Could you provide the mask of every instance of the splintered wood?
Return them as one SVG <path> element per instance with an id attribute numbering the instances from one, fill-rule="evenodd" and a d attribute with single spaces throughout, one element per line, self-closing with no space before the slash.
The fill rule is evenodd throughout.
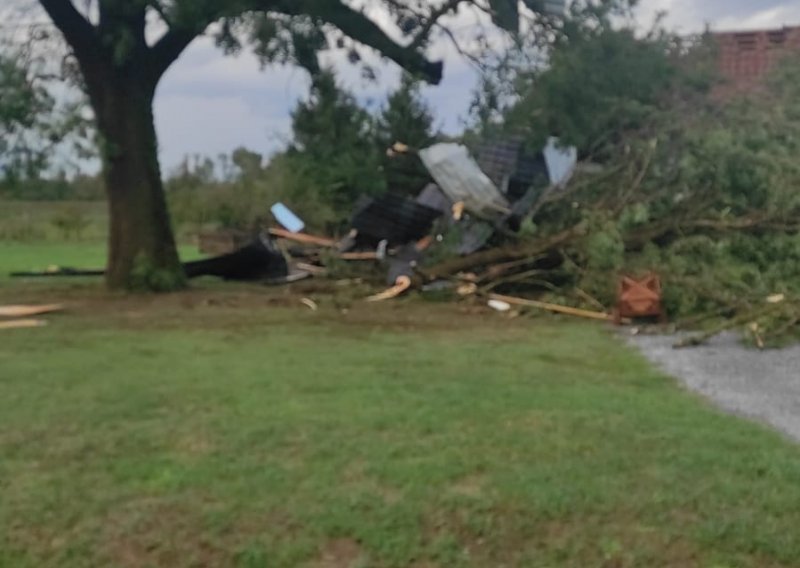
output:
<path id="1" fill-rule="evenodd" d="M 406 276 L 401 276 L 397 278 L 395 286 L 394 286 L 379 294 L 374 295 L 367 298 L 367 302 L 379 302 L 397 298 L 410 288 L 411 288 L 412 282 L 410 278 Z"/>
<path id="2" fill-rule="evenodd" d="M 0 306 L 0 318 L 16 318 L 5 321 L 0 321 L 0 330 L 6 330 L 43 327 L 48 325 L 47 321 L 36 319 L 30 319 L 36 316 L 47 314 L 63 310 L 63 306 L 58 304 L 37 306 L 21 305 Z"/>
<path id="3" fill-rule="evenodd" d="M 19 318 L 28 318 L 55 312 L 63 310 L 63 305 L 54 304 L 52 305 L 35 306 L 23 305 L 0 306 L 0 317 Z"/>
<path id="4" fill-rule="evenodd" d="M 47 326 L 47 322 L 43 320 L 26 319 L 24 320 L 16 320 L 6 321 L 0 322 L 0 330 L 20 329 L 27 328 L 35 328 Z"/>
<path id="5" fill-rule="evenodd" d="M 579 309 L 560 305 L 506 296 L 495 294 L 490 294 L 490 299 L 500 302 L 504 302 L 511 305 L 515 305 L 523 307 L 530 307 L 561 314 L 590 319 L 605 321 L 613 321 L 614 317 L 609 314 Z"/>

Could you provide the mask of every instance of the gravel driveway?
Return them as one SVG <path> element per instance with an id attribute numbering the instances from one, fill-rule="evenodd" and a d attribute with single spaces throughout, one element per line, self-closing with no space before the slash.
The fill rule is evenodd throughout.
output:
<path id="1" fill-rule="evenodd" d="M 671 347 L 676 340 L 675 336 L 638 336 L 629 338 L 630 343 L 639 348 L 645 356 L 669 374 L 679 379 L 690 389 L 707 397 L 724 410 L 769 424 L 794 439 L 800 442 L 800 346 L 779 350 L 758 351 L 741 345 L 737 334 L 727 334 L 715 338 L 703 347 L 675 350 Z"/>

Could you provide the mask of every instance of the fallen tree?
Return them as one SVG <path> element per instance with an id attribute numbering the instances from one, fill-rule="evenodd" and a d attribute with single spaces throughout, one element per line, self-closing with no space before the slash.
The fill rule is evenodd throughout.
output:
<path id="1" fill-rule="evenodd" d="M 663 282 L 665 307 L 676 325 L 708 328 L 710 332 L 742 327 L 759 347 L 797 337 L 800 318 L 800 191 L 800 167 L 796 159 L 800 138 L 798 78 L 800 68 L 789 61 L 770 78 L 767 89 L 750 99 L 722 100 L 715 94 L 713 80 L 702 81 L 710 52 L 702 42 L 677 54 L 662 37 L 640 39 L 609 29 L 615 39 L 586 40 L 622 46 L 608 56 L 628 59 L 628 65 L 612 60 L 604 69 L 592 70 L 568 56 L 555 57 L 552 67 L 532 80 L 535 90 L 504 111 L 513 132 L 525 131 L 534 145 L 540 144 L 541 131 L 560 132 L 566 143 L 581 143 L 583 158 L 596 166 L 575 176 L 569 186 L 542 199 L 518 236 L 511 238 L 499 232 L 489 246 L 471 255 L 440 259 L 420 268 L 420 281 L 472 275 L 488 289 L 506 294 L 533 295 L 564 305 L 612 309 L 616 301 L 616 288 L 620 275 L 656 272 Z M 594 104 L 616 108 L 618 114 L 602 111 L 604 134 L 597 139 L 569 139 L 569 131 L 598 132 L 594 124 L 575 124 L 582 109 L 556 109 L 558 89 L 577 88 L 577 81 L 593 84 L 592 75 L 643 65 L 641 54 L 629 46 L 643 42 L 651 46 L 645 55 L 671 62 L 672 81 L 658 93 L 639 93 L 639 99 L 620 100 L 621 93 L 594 92 Z M 767 298 L 782 297 L 778 306 L 767 302 Z M 710 333 L 688 342 L 704 341 L 714 334 Z M 623 79 L 609 79 L 612 86 Z"/>

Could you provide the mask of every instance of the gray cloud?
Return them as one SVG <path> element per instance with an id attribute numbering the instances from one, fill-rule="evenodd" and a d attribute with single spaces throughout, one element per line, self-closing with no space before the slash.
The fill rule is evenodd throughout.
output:
<path id="1" fill-rule="evenodd" d="M 705 18 L 712 20 L 727 18 L 745 18 L 750 15 L 755 11 L 761 11 L 768 10 L 791 3 L 779 0 L 760 0 L 756 2 L 752 0 L 707 0 L 702 2 L 690 2 L 698 6 L 696 9 L 699 14 Z"/>
<path id="2" fill-rule="evenodd" d="M 211 156 L 229 152 L 242 145 L 267 155 L 284 147 L 290 133 L 289 111 L 308 93 L 309 80 L 305 72 L 294 68 L 270 67 L 263 69 L 252 55 L 243 54 L 237 57 L 224 57 L 209 40 L 201 39 L 196 41 L 164 78 L 156 97 L 156 119 L 164 171 L 169 172 L 188 154 L 203 154 Z M 424 89 L 424 94 L 435 111 L 439 128 L 451 133 L 457 131 L 466 112 L 471 91 L 475 83 L 475 71 L 462 59 L 450 55 L 446 62 L 444 79 L 441 85 Z M 363 104 L 376 111 L 388 93 L 399 84 L 400 73 L 396 66 L 382 62 L 374 55 L 367 60 L 376 67 L 379 74 L 377 82 L 362 80 L 358 66 L 349 65 L 339 56 L 326 56 L 325 63 L 337 69 L 339 81 L 356 95 Z"/>
<path id="3" fill-rule="evenodd" d="M 689 32 L 701 31 L 707 23 L 716 29 L 731 29 L 761 27 L 778 27 L 784 25 L 800 25 L 800 0 L 643 0 L 640 13 L 644 21 L 650 21 L 654 13 L 661 10 L 668 11 L 667 24 L 678 29 Z"/>

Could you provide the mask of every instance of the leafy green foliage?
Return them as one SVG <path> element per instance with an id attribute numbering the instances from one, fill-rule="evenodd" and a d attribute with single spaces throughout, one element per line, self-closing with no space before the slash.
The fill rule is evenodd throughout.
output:
<path id="1" fill-rule="evenodd" d="M 80 240 L 86 230 L 91 224 L 91 220 L 78 205 L 73 205 L 60 211 L 52 217 L 51 221 L 52 225 L 58 229 L 65 240 L 75 239 Z"/>
<path id="2" fill-rule="evenodd" d="M 292 114 L 294 140 L 287 153 L 287 159 L 295 174 L 308 185 L 308 191 L 318 196 L 318 201 L 329 204 L 340 218 L 346 218 L 357 199 L 363 195 L 375 195 L 385 190 L 386 184 L 380 171 L 380 151 L 374 143 L 374 121 L 370 114 L 360 106 L 353 95 L 340 88 L 331 72 L 325 71 L 315 78 L 310 98 L 306 101 L 301 101 Z"/>
<path id="3" fill-rule="evenodd" d="M 151 262 L 147 255 L 141 254 L 136 257 L 129 286 L 129 290 L 135 292 L 173 292 L 185 288 L 186 284 L 186 279 L 184 274 L 156 266 Z"/>
<path id="4" fill-rule="evenodd" d="M 625 246 L 622 235 L 615 223 L 607 221 L 597 224 L 589 229 L 590 233 L 586 241 L 586 249 L 587 267 L 591 270 L 603 271 L 612 274 L 622 268 L 624 261 Z"/>
<path id="5" fill-rule="evenodd" d="M 393 144 L 400 142 L 412 148 L 421 149 L 429 146 L 435 142 L 434 119 L 432 112 L 421 98 L 419 84 L 410 75 L 404 75 L 399 89 L 390 95 L 377 120 L 375 135 L 378 150 L 382 151 L 390 149 Z M 414 154 L 391 155 L 387 152 L 383 152 L 383 170 L 389 190 L 416 195 L 432 179 L 420 159 Z"/>
<path id="6" fill-rule="evenodd" d="M 58 200 L 70 197 L 86 198 L 84 178 L 80 179 L 81 191 L 74 191 L 64 171 L 74 165 L 74 159 L 88 159 L 94 156 L 91 122 L 85 115 L 84 100 L 60 80 L 53 80 L 45 62 L 34 56 L 32 46 L 20 46 L 0 41 L 0 194 L 17 199 L 39 199 Z"/>
<path id="7" fill-rule="evenodd" d="M 34 82 L 27 69 L 23 67 L 20 59 L 13 54 L 0 52 L 0 174 L 6 176 L 33 176 L 45 166 L 47 155 L 30 145 L 27 136 L 30 132 L 43 128 L 45 116 L 54 103 L 47 90 Z"/>
<path id="8" fill-rule="evenodd" d="M 485 131 L 485 124 L 527 134 L 532 148 L 541 147 L 546 136 L 558 135 L 564 143 L 577 145 L 583 158 L 595 161 L 590 173 L 579 173 L 564 193 L 551 195 L 533 219 L 537 233 L 521 236 L 533 245 L 563 233 L 575 235 L 548 251 L 546 262 L 551 271 L 542 285 L 541 269 L 528 287 L 551 293 L 558 302 L 577 297 L 596 308 L 597 301 L 610 308 L 616 302 L 616 280 L 620 273 L 658 272 L 664 284 L 665 304 L 671 316 L 679 320 L 725 317 L 752 317 L 767 344 L 800 333 L 800 264 L 796 260 L 800 222 L 800 162 L 800 67 L 792 57 L 767 82 L 767 88 L 743 100 L 721 100 L 714 88 L 714 45 L 706 38 L 677 38 L 657 28 L 643 37 L 617 24 L 608 11 L 589 9 L 584 5 L 555 37 L 548 66 L 515 68 L 515 102 L 504 106 L 504 82 L 489 76 L 479 99 L 479 129 Z M 784 293 L 786 302 L 771 311 L 766 298 Z"/>
<path id="9" fill-rule="evenodd" d="M 36 117 L 51 101 L 46 92 L 32 84 L 26 69 L 20 66 L 19 61 L 9 54 L 2 54 L 0 58 L 0 118 L 0 126 L 6 136 L 21 128 L 31 128 L 36 122 Z"/>
<path id="10" fill-rule="evenodd" d="M 616 143 L 625 131 L 638 129 L 648 124 L 660 107 L 677 74 L 675 63 L 668 56 L 669 44 L 660 38 L 655 41 L 639 41 L 632 30 L 606 28 L 588 37 L 578 35 L 565 39 L 563 44 L 554 51 L 549 68 L 525 78 L 530 88 L 513 110 L 513 120 L 521 120 L 535 136 L 537 145 L 543 145 L 547 135 L 556 135 L 566 144 L 577 146 L 583 153 L 594 154 L 607 145 Z"/>
<path id="11" fill-rule="evenodd" d="M 345 228 L 358 198 L 383 192 L 387 188 L 416 194 L 427 181 L 427 174 L 418 160 L 388 159 L 384 151 L 396 141 L 407 141 L 411 146 L 422 147 L 432 142 L 432 116 L 419 98 L 418 87 L 410 78 L 405 80 L 399 91 L 391 95 L 380 116 L 375 118 L 359 104 L 355 97 L 338 86 L 333 73 L 326 71 L 316 76 L 310 99 L 299 102 L 293 114 L 294 141 L 285 152 L 272 157 L 265 167 L 263 156 L 242 148 L 235 150 L 230 157 L 222 156 L 215 162 L 207 158 L 187 159 L 167 182 L 167 192 L 176 222 L 198 229 L 211 226 L 249 230 L 268 220 L 268 207 L 279 200 L 286 203 L 303 219 L 311 230 L 333 233 Z"/>
<path id="12" fill-rule="evenodd" d="M 166 182 L 167 195 L 174 221 L 183 229 L 192 234 L 204 229 L 227 228 L 245 231 L 253 231 L 270 222 L 269 207 L 279 201 L 288 204 L 306 223 L 310 230 L 324 232 L 339 226 L 344 219 L 332 209 L 328 198 L 329 194 L 322 195 L 302 177 L 298 173 L 294 160 L 285 154 L 276 154 L 265 167 L 257 160 L 258 154 L 241 148 L 234 151 L 234 159 L 220 157 L 216 164 L 209 159 L 187 160 Z M 238 162 L 237 171 L 225 173 L 229 163 Z"/>

